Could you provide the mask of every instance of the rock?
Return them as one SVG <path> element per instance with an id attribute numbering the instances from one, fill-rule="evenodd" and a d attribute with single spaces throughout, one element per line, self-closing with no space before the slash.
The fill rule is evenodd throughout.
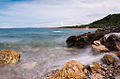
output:
<path id="1" fill-rule="evenodd" d="M 105 35 L 101 38 L 101 39 L 93 42 L 92 46 L 93 50 L 98 51 L 106 52 L 109 51 L 120 51 L 120 33 L 110 33 Z"/>
<path id="2" fill-rule="evenodd" d="M 88 45 L 92 43 L 94 42 L 92 41 L 98 40 L 105 35 L 105 33 L 100 31 L 97 31 L 92 33 L 90 32 L 77 36 L 73 36 L 69 37 L 66 41 L 68 47 L 74 47 L 79 48 L 83 48 Z"/>
<path id="3" fill-rule="evenodd" d="M 72 61 L 67 62 L 62 69 L 57 72 L 58 73 L 52 74 L 48 77 L 50 78 L 48 79 L 84 79 L 86 77 L 84 72 L 83 71 L 83 65 L 79 62 L 74 60 L 70 60 Z"/>
<path id="4" fill-rule="evenodd" d="M 115 54 L 120 58 L 120 51 Z"/>
<path id="5" fill-rule="evenodd" d="M 86 65 L 85 67 L 84 65 L 84 69 L 86 69 L 91 72 L 91 68 L 90 65 Z"/>
<path id="6" fill-rule="evenodd" d="M 20 61 L 20 53 L 12 50 L 3 50 L 1 51 L 0 52 L 0 67 L 1 65 L 14 64 Z"/>
<path id="7" fill-rule="evenodd" d="M 93 74 L 91 78 L 92 79 L 103 79 L 103 76 L 101 74 L 97 73 L 98 74 Z"/>
<path id="8" fill-rule="evenodd" d="M 66 41 L 67 45 L 67 47 L 73 47 L 80 48 L 84 48 L 87 44 L 88 46 L 93 39 L 94 39 L 95 34 L 93 33 L 89 33 L 91 32 L 78 36 L 73 36 L 69 37 Z"/>
<path id="9" fill-rule="evenodd" d="M 107 28 L 99 29 L 92 33 L 90 32 L 77 36 L 71 36 L 66 40 L 67 46 L 68 47 L 74 47 L 79 48 L 83 48 L 92 43 L 96 40 L 98 40 L 103 37 L 104 37 L 105 34 L 113 33 L 117 32 L 115 33 L 120 32 L 120 26 L 116 26 L 116 27 Z"/>
<path id="10" fill-rule="evenodd" d="M 92 45 L 92 49 L 95 51 L 104 52 L 106 52 L 110 50 L 107 48 L 103 45 L 102 45 L 100 41 L 94 41 Z"/>
<path id="11" fill-rule="evenodd" d="M 104 58 L 104 64 L 102 64 L 98 62 L 93 62 L 92 65 L 87 65 L 83 66 L 80 62 L 72 60 L 69 62 L 67 62 L 61 70 L 58 70 L 53 73 L 50 75 L 49 74 L 49 79 L 116 79 L 114 78 L 118 75 L 120 75 L 120 65 L 119 65 L 114 57 L 110 55 L 106 54 L 103 58 L 102 61 Z"/>
<path id="12" fill-rule="evenodd" d="M 93 66 L 91 68 L 92 73 L 97 73 L 100 68 L 101 70 L 101 67 L 99 63 L 97 62 L 93 62 Z"/>
<path id="13" fill-rule="evenodd" d="M 101 38 L 101 44 L 108 48 L 109 50 L 114 51 L 119 51 L 120 49 L 120 33 L 110 33 L 105 35 L 103 36 L 105 37 Z"/>
<path id="14" fill-rule="evenodd" d="M 117 61 L 113 56 L 107 54 L 105 55 L 104 56 L 102 60 L 104 64 L 110 65 L 114 65 L 118 62 Z"/>

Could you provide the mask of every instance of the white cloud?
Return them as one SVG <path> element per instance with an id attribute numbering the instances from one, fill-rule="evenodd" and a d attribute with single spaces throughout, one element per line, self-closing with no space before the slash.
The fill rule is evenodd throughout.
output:
<path id="1" fill-rule="evenodd" d="M 119 2 L 120 4 L 120 0 L 85 0 L 50 0 L 42 0 L 44 1 L 37 0 L 33 0 L 35 1 L 25 2 L 18 2 L 7 5 L 8 8 L 3 8 L 5 9 L 0 10 L 0 25 L 3 26 L 2 22 L 3 23 L 7 23 L 9 24 L 8 27 L 23 27 L 28 26 L 33 27 L 33 26 L 37 27 L 50 26 L 60 26 L 61 24 L 61 22 L 66 25 L 70 25 L 81 24 L 89 23 L 93 21 L 101 18 L 109 14 L 114 13 L 119 13 L 120 9 L 119 6 L 120 8 Z M 4 25 L 5 27 L 5 24 Z M 7 27 L 7 24 L 6 25 Z"/>

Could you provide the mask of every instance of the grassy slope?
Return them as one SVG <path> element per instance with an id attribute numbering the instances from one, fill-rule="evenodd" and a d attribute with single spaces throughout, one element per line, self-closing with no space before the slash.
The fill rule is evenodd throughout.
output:
<path id="1" fill-rule="evenodd" d="M 83 28 L 87 27 L 92 28 L 102 28 L 114 26 L 119 26 L 120 24 L 120 14 L 111 14 L 107 16 L 102 19 L 98 20 L 86 25 L 81 25 L 77 26 L 79 25 L 75 26 L 69 26 L 59 27 L 62 28 Z"/>

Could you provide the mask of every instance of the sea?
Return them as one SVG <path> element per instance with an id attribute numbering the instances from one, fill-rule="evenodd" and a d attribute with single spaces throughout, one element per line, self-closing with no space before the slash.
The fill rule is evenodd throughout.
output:
<path id="1" fill-rule="evenodd" d="M 92 61 L 96 61 L 100 59 L 103 55 L 93 55 L 90 47 L 89 47 L 82 49 L 71 48 L 67 48 L 66 43 L 67 38 L 71 36 L 75 36 L 80 35 L 84 33 L 90 32 L 94 32 L 96 30 L 94 29 L 68 29 L 50 28 L 1 28 L 0 31 L 0 50 L 7 49 L 15 50 L 16 51 L 20 52 L 21 56 L 21 59 L 19 63 L 15 64 L 8 65 L 4 66 L 0 66 L 0 79 L 46 79 L 45 75 L 51 71 L 57 69 L 59 69 L 63 67 L 64 63 L 70 60 L 75 60 L 79 61 L 83 64 L 88 64 L 92 62 Z"/>

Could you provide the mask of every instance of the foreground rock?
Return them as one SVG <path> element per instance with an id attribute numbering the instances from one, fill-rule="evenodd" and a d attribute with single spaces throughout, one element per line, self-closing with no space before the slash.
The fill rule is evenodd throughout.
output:
<path id="1" fill-rule="evenodd" d="M 50 73 L 49 79 L 115 79 L 119 74 L 120 76 L 120 67 L 119 63 L 118 65 L 119 61 L 111 55 L 106 54 L 106 56 L 105 54 L 101 60 L 102 60 L 102 63 L 96 62 L 94 62 L 90 65 L 83 66 L 80 62 L 73 60 L 69 62 L 67 62 L 61 70 L 57 70 L 55 73 L 51 74 Z"/>
<path id="2" fill-rule="evenodd" d="M 83 71 L 83 66 L 80 62 L 72 60 L 71 61 L 66 63 L 63 68 L 56 73 L 51 75 L 49 78 L 50 79 L 84 79 L 86 77 L 84 72 Z"/>
<path id="3" fill-rule="evenodd" d="M 20 61 L 20 53 L 12 50 L 3 50 L 1 51 L 0 52 L 0 67 L 1 65 L 14 64 Z"/>
<path id="4" fill-rule="evenodd" d="M 117 33 L 120 32 L 120 26 L 116 26 L 118 27 L 113 27 L 109 28 L 99 29 L 92 33 L 89 32 L 78 36 L 70 36 L 66 41 L 68 47 L 74 47 L 79 48 L 83 48 L 88 45 L 92 43 L 97 40 L 98 40 L 103 37 L 104 37 L 105 34 L 113 33 Z"/>

